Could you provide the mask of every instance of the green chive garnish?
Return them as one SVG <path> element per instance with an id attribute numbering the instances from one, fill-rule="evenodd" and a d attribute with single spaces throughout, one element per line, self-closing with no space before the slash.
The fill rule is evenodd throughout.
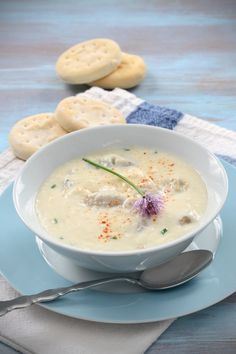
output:
<path id="1" fill-rule="evenodd" d="M 54 224 L 57 224 L 58 223 L 58 219 L 56 218 L 54 218 L 53 221 Z"/>
<path id="2" fill-rule="evenodd" d="M 128 148 L 124 148 L 124 151 L 130 151 L 130 149 Z"/>
<path id="3" fill-rule="evenodd" d="M 161 231 L 162 236 L 163 235 L 168 232 L 168 229 L 167 228 L 163 228 Z"/>
<path id="4" fill-rule="evenodd" d="M 51 187 L 51 189 L 54 189 L 56 186 L 56 184 L 53 184 Z"/>

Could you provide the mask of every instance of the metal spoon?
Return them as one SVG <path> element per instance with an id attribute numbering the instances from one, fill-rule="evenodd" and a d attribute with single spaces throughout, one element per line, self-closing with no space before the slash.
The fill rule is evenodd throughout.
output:
<path id="1" fill-rule="evenodd" d="M 101 285 L 118 281 L 123 281 L 140 286 L 145 289 L 152 290 L 159 290 L 168 289 L 183 284 L 194 277 L 208 265 L 209 265 L 213 258 L 213 254 L 209 251 L 205 250 L 195 250 L 191 251 L 185 252 L 177 256 L 173 259 L 159 266 L 143 271 L 138 279 L 136 279 L 124 276 L 119 276 L 111 278 L 99 279 L 80 283 L 65 287 L 46 290 L 37 294 L 21 296 L 11 300 L 5 301 L 0 301 L 0 317 L 13 310 L 26 307 L 34 304 L 39 303 L 52 301 L 69 293 Z"/>

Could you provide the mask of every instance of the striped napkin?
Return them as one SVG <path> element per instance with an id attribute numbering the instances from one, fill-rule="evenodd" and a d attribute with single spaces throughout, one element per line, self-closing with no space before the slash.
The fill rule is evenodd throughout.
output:
<path id="1" fill-rule="evenodd" d="M 174 320 L 170 320 L 147 324 L 128 325 L 106 324 L 97 323 L 74 319 L 53 313 L 37 306 L 22 310 L 13 311 L 4 317 L 0 318 L 0 340 L 23 353 L 48 354 L 56 353 L 61 354 L 98 354 L 102 353 L 125 354 L 141 354 L 163 333 Z M 153 125 L 174 130 L 196 140 L 222 158 L 236 166 L 236 133 L 175 110 L 147 103 L 129 92 L 121 89 L 116 89 L 110 92 L 94 87 L 79 95 L 89 98 L 97 99 L 112 105 L 122 112 L 129 124 L 135 123 Z M 13 180 L 24 162 L 15 158 L 9 148 L 0 155 L 0 193 Z M 6 280 L 0 276 L 0 300 L 7 299 L 17 296 L 16 291 L 10 287 Z"/>

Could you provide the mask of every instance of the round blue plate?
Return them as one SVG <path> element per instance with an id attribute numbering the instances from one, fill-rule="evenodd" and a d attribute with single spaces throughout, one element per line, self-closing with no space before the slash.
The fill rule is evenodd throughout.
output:
<path id="1" fill-rule="evenodd" d="M 236 225 L 235 211 L 236 207 L 236 169 L 224 162 L 229 179 L 229 195 L 221 215 L 223 223 L 224 232 L 219 249 L 212 264 L 195 279 L 180 287 L 159 292 L 146 292 L 126 294 L 117 294 L 91 290 L 87 290 L 68 295 L 56 301 L 41 306 L 51 310 L 71 317 L 107 323 L 135 323 L 150 322 L 179 317 L 205 308 L 218 302 L 236 291 L 236 279 L 234 270 L 236 269 L 236 239 L 235 235 Z M 15 211 L 12 200 L 12 185 L 0 196 L 0 223 L 1 227 L 0 240 L 0 267 L 2 275 L 6 278 L 13 287 L 23 294 L 32 294 L 50 288 L 65 286 L 71 284 L 58 275 L 49 267 L 40 254 L 33 235 L 20 220 Z"/>

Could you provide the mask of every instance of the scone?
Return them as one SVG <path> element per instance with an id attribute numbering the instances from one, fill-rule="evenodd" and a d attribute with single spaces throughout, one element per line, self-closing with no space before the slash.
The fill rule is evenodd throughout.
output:
<path id="1" fill-rule="evenodd" d="M 66 82 L 72 84 L 82 84 L 97 80 L 109 74 L 117 68 L 121 61 L 122 54 L 119 45 L 115 42 L 113 40 L 100 38 L 102 39 L 95 39 L 83 42 L 72 47 L 65 51 L 58 59 L 56 65 L 56 70 L 59 76 Z"/>
<path id="2" fill-rule="evenodd" d="M 122 60 L 117 69 L 105 77 L 95 81 L 88 84 L 91 86 L 96 86 L 107 89 L 113 89 L 117 87 L 125 89 L 131 88 L 137 85 L 144 79 L 146 72 L 146 66 L 143 60 L 140 56 L 123 53 L 122 56 Z"/>
<path id="3" fill-rule="evenodd" d="M 12 149 L 14 153 L 17 157 L 21 159 L 26 160 L 35 152 L 41 147 L 53 140 L 66 134 L 67 133 L 58 123 L 55 118 L 53 113 L 42 113 L 38 114 L 24 118 L 16 123 L 11 130 L 9 136 L 9 142 Z"/>
<path id="4" fill-rule="evenodd" d="M 112 106 L 97 100 L 89 99 L 85 98 L 81 96 L 74 96 L 66 98 L 60 102 L 56 109 L 55 114 L 55 118 L 62 128 L 69 132 L 81 129 L 86 128 L 92 127 L 100 125 L 117 124 L 125 124 L 125 119 L 121 113 L 121 112 Z"/>

